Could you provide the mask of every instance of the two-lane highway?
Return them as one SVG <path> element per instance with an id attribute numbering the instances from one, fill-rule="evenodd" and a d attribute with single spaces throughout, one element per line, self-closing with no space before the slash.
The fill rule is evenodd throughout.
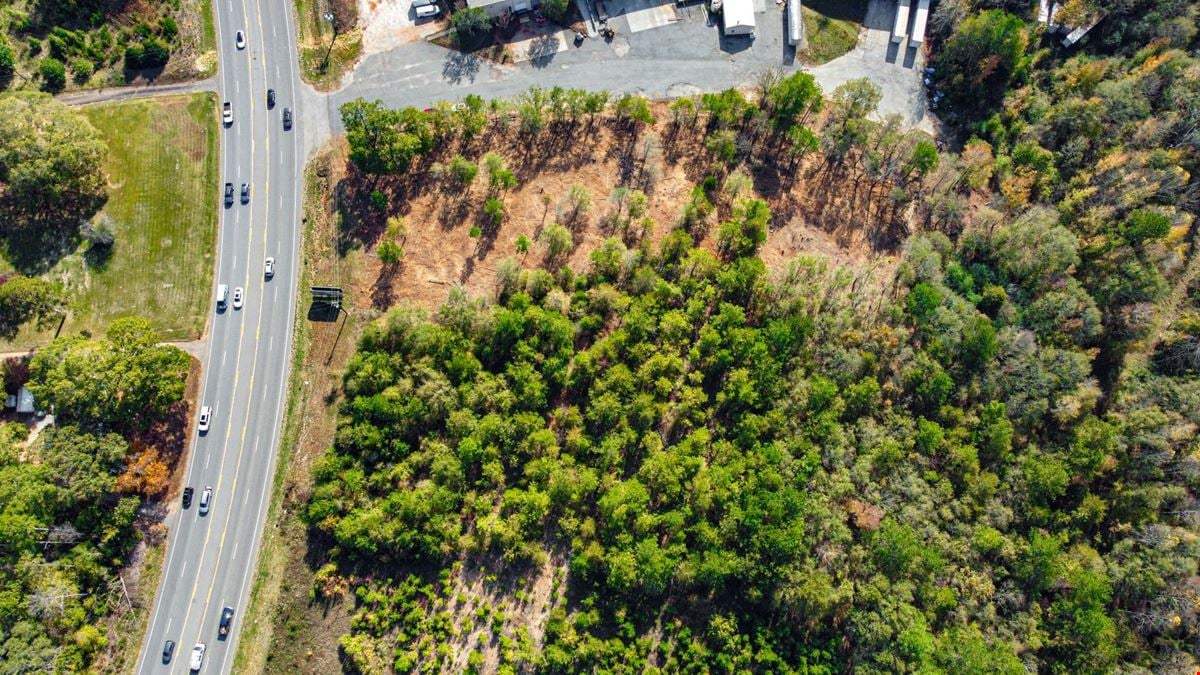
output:
<path id="1" fill-rule="evenodd" d="M 245 613 L 274 471 L 289 366 L 297 280 L 300 230 L 299 201 L 303 159 L 299 107 L 301 94 L 290 0 L 214 0 L 220 64 L 219 89 L 221 99 L 232 104 L 234 122 L 222 128 L 222 180 L 235 185 L 234 203 L 226 208 L 219 185 L 212 198 L 222 201 L 209 347 L 200 404 L 214 408 L 210 430 L 194 437 L 184 482 L 196 491 L 191 508 L 178 511 L 171 519 L 167 557 L 137 668 L 139 673 L 186 672 L 194 644 L 206 643 L 202 673 L 229 673 Z M 217 629 L 225 606 L 235 609 L 228 637 L 222 640 Z M 231 299 L 223 312 L 215 309 L 215 286 L 226 283 Z M 206 485 L 213 488 L 211 511 L 200 516 L 199 502 Z M 234 309 L 231 296 L 235 288 L 244 287 L 244 307 Z M 170 664 L 164 663 L 163 648 L 167 639 L 177 643 Z M 268 279 L 263 266 L 267 257 L 275 258 L 275 274 Z M 284 129 L 283 109 L 292 108 L 294 126 Z M 249 203 L 241 202 L 241 184 L 250 185 Z M 239 48 L 234 37 L 239 30 L 245 34 L 245 48 Z M 267 107 L 267 89 L 275 91 L 275 106 Z"/>

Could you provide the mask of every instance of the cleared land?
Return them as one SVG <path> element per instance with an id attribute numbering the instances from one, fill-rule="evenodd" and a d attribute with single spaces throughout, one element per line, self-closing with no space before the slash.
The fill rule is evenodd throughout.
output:
<path id="1" fill-rule="evenodd" d="M 860 28 L 866 14 L 867 0 L 811 0 L 802 3 L 802 11 L 808 43 L 806 48 L 799 53 L 800 59 L 807 64 L 814 65 L 823 64 L 852 50 L 856 45 Z"/>
<path id="2" fill-rule="evenodd" d="M 62 284 L 68 293 L 70 310 L 61 329 L 62 334 L 86 331 L 98 336 L 115 317 L 136 314 L 151 319 L 162 340 L 180 341 L 198 338 L 202 332 L 209 299 L 216 231 L 218 136 L 215 96 L 208 93 L 89 106 L 82 111 L 101 134 L 110 151 L 104 166 L 109 186 L 108 200 L 96 218 L 109 218 L 116 237 L 110 256 L 102 259 L 90 254 L 85 241 L 76 251 L 62 258 L 45 276 Z M 0 343 L 0 351 L 26 350 L 49 343 L 56 330 L 38 331 L 26 326 L 12 343 Z M 0 259 L 0 271 L 6 271 L 8 263 Z"/>

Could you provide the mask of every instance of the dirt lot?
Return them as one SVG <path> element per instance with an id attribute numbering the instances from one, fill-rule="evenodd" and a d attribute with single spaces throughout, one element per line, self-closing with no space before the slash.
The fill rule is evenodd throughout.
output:
<path id="1" fill-rule="evenodd" d="M 646 191 L 647 213 L 656 224 L 646 233 L 647 243 L 655 242 L 671 230 L 695 185 L 713 170 L 699 133 L 661 122 L 634 135 L 598 124 L 571 134 L 543 132 L 538 144 L 528 144 L 514 131 L 496 133 L 465 146 L 444 148 L 402 178 L 373 179 L 357 175 L 348 163 L 346 143 L 339 140 L 317 156 L 306 172 L 305 266 L 303 284 L 341 285 L 347 292 L 349 314 L 331 322 L 303 321 L 297 333 L 297 350 L 280 465 L 288 468 L 278 477 L 248 624 L 234 670 L 243 672 L 340 673 L 338 637 L 348 632 L 354 597 L 328 602 L 313 599 L 313 572 L 326 562 L 326 551 L 310 548 L 306 527 L 298 516 L 311 491 L 310 466 L 332 440 L 340 397 L 341 373 L 364 326 L 387 309 L 407 302 L 434 311 L 457 284 L 475 296 L 494 297 L 498 264 L 510 256 L 529 268 L 543 264 L 547 250 L 537 235 L 553 221 L 569 225 L 575 240 L 567 264 L 586 271 L 590 250 L 613 234 L 606 217 L 615 207 L 608 195 L 619 185 Z M 877 270 L 880 277 L 889 275 L 894 256 L 869 222 L 884 210 L 858 191 L 839 185 L 834 172 L 823 170 L 819 157 L 795 167 L 758 166 L 745 196 L 760 196 L 770 204 L 775 215 L 762 256 L 772 270 L 782 270 L 789 259 L 801 253 L 818 253 L 855 268 Z M 465 629 L 452 647 L 456 670 L 465 667 L 466 654 L 478 649 L 494 667 L 498 648 L 486 621 L 474 629 L 476 616 L 501 617 L 503 635 L 512 636 L 523 626 L 538 643 L 546 615 L 557 601 L 563 561 L 550 561 L 529 578 L 494 580 L 471 564 L 456 565 L 449 609 Z M 488 150 L 501 154 L 520 184 L 503 195 L 507 215 L 500 227 L 492 228 L 482 208 L 488 189 L 484 168 L 469 189 L 454 188 L 438 166 L 457 153 L 478 162 Z M 403 260 L 399 265 L 384 265 L 375 252 L 386 236 L 388 218 L 404 217 Z M 715 213 L 706 220 L 704 246 L 714 247 L 715 224 L 730 216 L 733 202 L 721 188 Z M 582 186 L 591 196 L 591 206 L 577 218 L 567 195 L 573 186 Z M 535 243 L 524 255 L 516 247 L 522 234 Z M 385 210 L 370 203 L 374 190 L 387 197 Z M 300 314 L 309 313 L 307 301 L 301 302 Z"/>

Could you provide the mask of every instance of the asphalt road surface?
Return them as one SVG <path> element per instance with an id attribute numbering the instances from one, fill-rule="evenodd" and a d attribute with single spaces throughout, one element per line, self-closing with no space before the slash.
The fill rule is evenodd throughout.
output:
<path id="1" fill-rule="evenodd" d="M 199 405 L 213 406 L 211 428 L 193 440 L 184 484 L 196 490 L 191 508 L 177 511 L 168 521 L 170 534 L 165 565 L 137 668 L 138 673 L 186 673 L 192 647 L 200 641 L 207 645 L 201 673 L 230 673 L 247 604 L 269 498 L 285 398 L 299 263 L 300 198 L 302 167 L 301 116 L 296 113 L 301 94 L 290 0 L 215 0 L 220 70 L 216 81 L 219 98 L 231 102 L 235 119 L 221 130 L 221 183 L 211 197 L 221 203 L 218 246 L 208 355 Z M 219 639 L 218 624 L 225 605 L 236 610 L 228 639 Z M 215 284 L 228 284 L 230 300 L 224 311 L 215 311 Z M 199 515 L 200 496 L 207 485 L 213 488 L 212 508 L 206 516 Z M 173 660 L 164 665 L 162 654 L 167 639 L 177 643 Z M 290 131 L 282 127 L 283 108 L 293 108 L 295 124 Z M 231 298 L 236 287 L 245 288 L 244 307 L 235 310 Z M 234 183 L 234 204 L 224 206 L 223 183 Z M 265 278 L 264 261 L 269 256 L 276 258 L 274 278 Z M 239 199 L 242 182 L 251 186 L 248 204 Z M 235 47 L 235 33 L 245 31 L 245 49 Z M 267 109 L 267 88 L 275 90 L 276 106 Z"/>

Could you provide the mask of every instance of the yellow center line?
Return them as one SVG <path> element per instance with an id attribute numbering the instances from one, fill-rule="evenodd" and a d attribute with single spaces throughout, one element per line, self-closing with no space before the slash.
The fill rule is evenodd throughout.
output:
<path id="1" fill-rule="evenodd" d="M 260 291 L 254 338 L 254 352 L 251 363 L 248 387 L 248 398 L 243 425 L 240 436 L 237 461 L 235 465 L 235 473 L 229 490 L 231 497 L 226 513 L 218 548 L 218 567 L 234 510 L 232 496 L 236 494 L 245 449 L 254 392 L 254 384 L 265 301 L 266 276 L 259 274 Z M 268 128 L 265 140 L 266 163 L 263 196 L 266 215 L 265 219 L 261 260 L 266 257 L 269 224 L 270 200 L 270 131 L 268 122 Z M 259 63 L 263 78 L 263 82 L 267 82 L 265 58 L 266 51 L 263 40 L 262 13 L 260 8 L 256 13 L 258 26 L 257 32 L 260 49 Z M 205 598 L 204 608 L 207 613 L 218 576 L 213 573 Z M 251 116 L 253 129 L 253 113 L 256 109 L 255 94 L 251 86 Z M 252 217 L 250 242 L 246 251 L 252 250 L 255 230 Z M 248 258 L 246 284 L 248 287 L 253 262 Z M 248 17 L 243 3 L 244 23 L 248 24 Z M 245 332 L 244 322 L 239 340 L 240 345 Z M 253 158 L 254 144 L 252 139 L 251 148 L 251 157 Z"/>
<path id="2" fill-rule="evenodd" d="M 240 346 L 245 337 L 246 322 L 242 322 L 239 332 L 237 354 L 235 362 L 234 381 L 230 396 L 231 407 L 237 399 L 241 370 L 240 366 L 242 353 Z M 250 145 L 251 169 L 248 183 L 253 184 L 253 162 L 255 146 L 255 137 L 253 131 L 256 108 L 256 103 L 251 80 L 248 84 L 250 91 Z M 245 408 L 245 417 L 240 439 L 234 479 L 230 491 L 231 496 L 236 492 L 237 480 L 244 449 L 246 432 L 248 427 L 250 405 Z M 185 635 L 197 594 L 202 570 L 198 569 L 190 596 L 180 635 Z M 218 566 L 220 561 L 220 553 L 224 546 L 226 535 L 233 508 L 226 508 L 226 516 L 217 552 Z M 208 608 L 216 578 L 215 568 L 205 597 L 203 617 Z M 224 462 L 222 461 L 213 494 L 214 506 L 216 495 L 223 494 L 220 489 L 223 481 L 223 473 Z M 256 347 L 249 380 L 248 397 L 253 395 L 254 366 L 256 363 L 258 351 Z M 227 429 L 222 452 L 223 459 L 228 453 L 229 441 L 234 427 L 231 423 Z M 254 223 L 253 212 L 251 208 L 249 239 L 247 243 L 247 251 L 252 248 L 254 240 Z M 260 302 L 255 338 L 257 344 L 262 318 L 262 303 Z M 207 551 L 213 528 L 206 529 L 203 551 Z M 247 286 L 252 262 L 247 259 L 247 272 L 243 288 Z M 248 25 L 248 17 L 243 4 L 243 25 Z M 260 26 L 259 37 L 261 46 L 261 14 L 258 22 Z M 247 69 L 247 73 L 252 73 L 252 67 Z M 202 629 L 200 641 L 204 641 Z M 268 192 L 270 188 L 265 188 L 263 192 Z M 227 503 L 234 504 L 231 498 Z"/>

